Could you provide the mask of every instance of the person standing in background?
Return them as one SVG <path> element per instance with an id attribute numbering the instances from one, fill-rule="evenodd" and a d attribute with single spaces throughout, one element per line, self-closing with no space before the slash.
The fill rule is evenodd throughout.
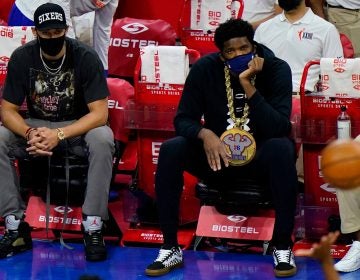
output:
<path id="1" fill-rule="evenodd" d="M 10 57 L 1 106 L 0 147 L 0 187 L 1 191 L 0 202 L 0 215 L 5 219 L 5 234 L 0 240 L 0 258 L 5 258 L 32 248 L 32 243 L 29 224 L 24 221 L 25 204 L 19 192 L 18 179 L 12 163 L 17 156 L 31 158 L 36 157 L 51 157 L 55 150 L 62 154 L 69 148 L 80 145 L 85 149 L 89 164 L 85 196 L 82 208 L 83 217 L 82 221 L 84 240 L 85 258 L 89 261 L 101 261 L 107 259 L 107 252 L 103 236 L 103 222 L 109 219 L 108 210 L 108 198 L 111 179 L 114 148 L 114 137 L 111 129 L 107 126 L 108 116 L 108 100 L 109 92 L 102 64 L 96 52 L 88 46 L 76 40 L 66 37 L 67 26 L 65 13 L 61 6 L 53 3 L 45 3 L 37 8 L 34 13 L 34 26 L 33 31 L 36 38 L 15 50 Z M 19 109 L 25 99 L 28 111 L 27 117 L 23 118 L 19 113 Z"/>
<path id="2" fill-rule="evenodd" d="M 78 16 L 84 15 L 91 12 L 94 12 L 94 21 L 92 26 L 89 26 L 89 29 L 92 30 L 92 40 L 90 40 L 90 44 L 95 50 L 99 56 L 103 64 L 105 70 L 105 74 L 107 77 L 108 65 L 108 51 L 110 42 L 111 28 L 113 20 L 114 15 L 118 5 L 118 0 L 98 0 L 94 1 L 84 0 L 70 0 L 70 15 L 73 19 Z M 78 20 L 73 22 L 75 30 L 76 36 L 78 39 L 81 35 L 77 33 L 77 25 L 81 24 L 81 18 Z"/>
<path id="3" fill-rule="evenodd" d="M 94 20 L 92 24 L 84 25 L 85 29 L 92 31 L 91 41 L 84 42 L 94 48 L 103 64 L 105 72 L 105 76 L 107 76 L 108 64 L 108 51 L 110 40 L 111 27 L 114 15 L 118 5 L 118 0 L 98 0 L 94 1 L 84 0 L 35 0 L 31 1 L 27 0 L 16 0 L 10 12 L 8 26 L 34 26 L 33 15 L 36 8 L 43 4 L 48 2 L 60 5 L 64 9 L 68 26 L 69 26 L 67 36 L 71 38 L 79 39 L 82 36 L 75 31 L 81 29 L 76 27 L 84 24 L 85 21 L 81 22 L 81 16 L 94 11 Z M 79 20 L 71 20 L 76 17 L 80 17 Z"/>
<path id="4" fill-rule="evenodd" d="M 334 25 L 315 15 L 310 8 L 306 7 L 305 0 L 279 0 L 280 7 L 284 10 L 283 13 L 263 23 L 256 29 L 254 40 L 259 43 L 263 44 L 272 50 L 276 56 L 288 62 L 292 70 L 293 92 L 296 93 L 300 91 L 300 83 L 303 70 L 307 62 L 324 57 L 335 58 L 343 57 L 343 51 L 338 31 Z M 308 70 L 309 72 L 305 89 L 312 92 L 319 78 L 320 70 L 320 66 L 315 66 Z"/>
<path id="5" fill-rule="evenodd" d="M 242 17 L 242 19 L 247 21 L 252 25 L 255 30 L 261 23 L 266 21 L 281 13 L 282 11 L 278 4 L 278 0 L 243 0 L 244 4 L 244 9 Z"/>
<path id="6" fill-rule="evenodd" d="M 12 7 L 15 1 L 16 0 L 3 0 L 1 1 L 0 12 L 0 20 L 1 20 L 7 23 L 8 21 L 9 14 Z"/>
<path id="7" fill-rule="evenodd" d="M 259 43 L 263 44 L 272 50 L 276 56 L 288 62 L 290 66 L 292 73 L 293 94 L 298 95 L 300 90 L 300 86 L 303 70 L 307 62 L 314 60 L 318 60 L 324 57 L 332 57 L 334 58 L 343 57 L 343 50 L 339 34 L 335 26 L 314 14 L 310 8 L 305 6 L 305 0 L 278 0 L 280 7 L 285 11 L 275 17 L 263 23 L 256 29 L 254 39 Z M 315 86 L 319 79 L 320 71 L 320 66 L 314 66 L 309 69 L 305 87 L 306 91 L 313 92 Z M 303 170 L 302 148 L 300 148 L 297 163 L 298 181 L 303 182 L 304 173 Z"/>
<path id="8" fill-rule="evenodd" d="M 360 188 L 359 187 L 349 190 L 343 190 L 339 188 L 336 189 L 336 193 L 339 209 L 340 218 L 341 222 L 341 232 L 344 234 L 349 234 L 352 238 L 353 241 L 349 249 L 343 258 L 334 265 L 335 269 L 340 272 L 351 272 L 360 269 Z M 360 135 L 355 138 L 355 141 L 360 141 Z"/>
<path id="9" fill-rule="evenodd" d="M 352 43 L 355 50 L 355 57 L 360 57 L 360 1 L 358 0 L 309 0 L 309 3 L 314 13 L 323 18 L 334 24 L 340 33 L 345 34 L 349 38 Z"/>

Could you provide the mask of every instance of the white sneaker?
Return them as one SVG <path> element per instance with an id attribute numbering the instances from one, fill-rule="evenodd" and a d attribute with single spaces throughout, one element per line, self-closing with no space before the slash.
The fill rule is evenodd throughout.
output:
<path id="1" fill-rule="evenodd" d="M 360 242 L 358 241 L 354 241 L 346 254 L 340 261 L 335 264 L 335 269 L 340 272 L 351 272 L 359 269 L 360 267 Z"/>

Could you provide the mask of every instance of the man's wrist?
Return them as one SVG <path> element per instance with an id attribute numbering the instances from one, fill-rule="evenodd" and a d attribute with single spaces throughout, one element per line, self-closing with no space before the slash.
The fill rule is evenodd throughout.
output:
<path id="1" fill-rule="evenodd" d="M 26 130 L 25 134 L 25 138 L 28 142 L 30 140 L 30 136 L 32 132 L 36 130 L 36 128 L 30 127 Z"/>

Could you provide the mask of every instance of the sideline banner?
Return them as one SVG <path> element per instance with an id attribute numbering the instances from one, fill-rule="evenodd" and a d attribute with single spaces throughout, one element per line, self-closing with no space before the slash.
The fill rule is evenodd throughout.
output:
<path id="1" fill-rule="evenodd" d="M 81 231 L 82 213 L 81 207 L 68 207 L 66 221 L 65 218 L 65 206 L 61 205 L 50 205 L 49 214 L 49 224 L 48 228 L 60 230 L 64 227 L 65 230 Z M 29 199 L 28 206 L 26 212 L 26 216 L 25 220 L 34 228 L 46 228 L 46 204 L 40 197 L 32 196 Z"/>

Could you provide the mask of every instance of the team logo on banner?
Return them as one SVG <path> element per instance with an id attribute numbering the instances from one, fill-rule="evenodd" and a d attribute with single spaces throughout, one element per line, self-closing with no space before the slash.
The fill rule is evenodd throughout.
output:
<path id="1" fill-rule="evenodd" d="M 235 223 L 237 223 L 245 221 L 247 218 L 245 216 L 237 215 L 229 215 L 231 216 L 227 216 L 227 219 Z"/>
<path id="2" fill-rule="evenodd" d="M 130 23 L 121 27 L 122 29 L 131 34 L 138 34 L 144 32 L 148 30 L 148 27 L 140 23 Z"/>
<path id="3" fill-rule="evenodd" d="M 65 206 L 58 206 L 54 208 L 55 211 L 63 214 L 65 213 Z M 67 207 L 67 213 L 69 213 L 74 212 L 72 211 L 74 210 L 69 207 Z"/>
<path id="4" fill-rule="evenodd" d="M 359 91 L 360 89 L 360 85 L 358 85 L 360 84 L 356 85 L 353 87 L 354 89 Z"/>
<path id="5" fill-rule="evenodd" d="M 10 59 L 9 57 L 5 56 L 1 56 L 0 59 L 0 61 L 7 63 Z"/>
<path id="6" fill-rule="evenodd" d="M 354 98 L 359 98 L 360 80 L 360 67 L 359 58 L 350 59 L 344 58 L 321 58 L 320 62 L 321 78 L 321 84 L 322 94 L 331 97 Z"/>

